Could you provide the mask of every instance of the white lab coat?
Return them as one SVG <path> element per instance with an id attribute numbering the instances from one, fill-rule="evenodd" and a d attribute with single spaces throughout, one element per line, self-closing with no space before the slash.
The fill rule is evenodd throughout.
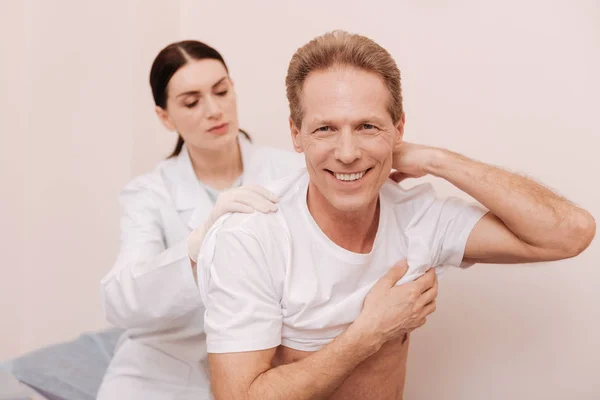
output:
<path id="1" fill-rule="evenodd" d="M 186 239 L 190 232 L 204 222 L 213 206 L 194 173 L 185 145 L 179 156 L 161 162 L 153 172 L 136 178 L 125 187 L 120 198 L 122 206 L 120 253 L 114 266 L 101 282 L 103 305 L 107 320 L 116 326 L 128 329 L 121 338 L 98 395 L 99 400 L 134 399 L 155 400 L 180 399 L 192 399 L 199 400 L 212 398 L 210 392 L 205 337 L 203 324 L 204 310 L 198 288 L 195 283 L 187 253 Z M 304 165 L 304 158 L 297 154 L 280 150 L 255 146 L 240 135 L 240 145 L 244 167 L 243 184 L 255 183 L 262 185 L 280 178 Z"/>

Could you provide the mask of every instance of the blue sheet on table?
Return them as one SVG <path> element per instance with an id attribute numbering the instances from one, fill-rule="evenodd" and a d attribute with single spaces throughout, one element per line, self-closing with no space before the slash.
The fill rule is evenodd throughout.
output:
<path id="1" fill-rule="evenodd" d="M 73 341 L 50 346 L 26 354 L 9 362 L 6 366 L 16 378 L 37 390 L 51 400 L 94 400 L 108 366 L 113 356 L 116 344 L 123 331 L 119 329 L 111 329 L 99 332 L 83 334 Z"/>

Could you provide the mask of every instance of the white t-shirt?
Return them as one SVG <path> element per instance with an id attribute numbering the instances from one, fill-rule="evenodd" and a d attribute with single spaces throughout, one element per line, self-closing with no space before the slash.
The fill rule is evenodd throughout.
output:
<path id="1" fill-rule="evenodd" d="M 476 222 L 485 214 L 484 210 L 455 198 L 437 199 L 431 185 L 425 184 L 406 190 L 389 179 L 380 190 L 380 214 L 378 231 L 370 254 L 353 253 L 335 244 L 320 229 L 309 212 L 306 200 L 309 179 L 306 168 L 268 188 L 281 197 L 276 213 L 231 214 L 220 219 L 205 237 L 198 265 L 199 283 L 206 309 L 205 322 L 208 353 L 219 353 L 263 350 L 281 345 L 302 351 L 316 351 L 342 333 L 359 315 L 365 297 L 374 284 L 399 260 L 408 259 L 409 270 L 399 283 L 413 280 L 422 275 L 430 265 L 439 271 L 445 267 L 461 265 L 467 239 Z"/>

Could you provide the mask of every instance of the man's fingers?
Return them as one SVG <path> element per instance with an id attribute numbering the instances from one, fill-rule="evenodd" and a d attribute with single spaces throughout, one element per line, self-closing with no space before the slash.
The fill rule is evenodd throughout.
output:
<path id="1" fill-rule="evenodd" d="M 426 318 L 424 317 L 416 321 L 410 329 L 410 331 L 414 331 L 414 330 L 419 328 L 425 324 L 426 322 Z"/>
<path id="2" fill-rule="evenodd" d="M 399 183 L 404 180 L 408 178 L 410 178 L 410 176 L 406 174 L 399 171 L 395 171 L 391 173 L 390 172 L 389 178 L 397 183 Z"/>
<path id="3" fill-rule="evenodd" d="M 375 286 L 381 286 L 389 289 L 393 287 L 397 282 L 399 280 L 404 276 L 408 269 L 408 266 L 405 260 L 401 260 L 394 265 L 383 277 L 379 279 Z"/>
<path id="4" fill-rule="evenodd" d="M 420 287 L 421 294 L 433 287 L 437 281 L 437 278 L 435 272 L 433 268 L 430 268 L 424 275 L 415 280 L 415 281 Z"/>
<path id="5" fill-rule="evenodd" d="M 408 265 L 407 260 L 403 259 L 405 260 L 400 260 L 396 262 L 393 268 L 399 268 L 398 273 L 400 273 L 400 271 L 402 275 L 400 276 L 402 277 L 405 275 L 408 270 Z"/>
<path id="6" fill-rule="evenodd" d="M 421 314 L 423 318 L 424 318 L 436 311 L 436 303 L 435 301 L 431 301 L 433 302 L 427 304 L 423 309 Z"/>
<path id="7" fill-rule="evenodd" d="M 427 305 L 435 301 L 437 297 L 438 294 L 437 287 L 435 286 L 426 291 L 420 296 L 416 302 L 416 307 L 419 309 L 423 308 Z"/>

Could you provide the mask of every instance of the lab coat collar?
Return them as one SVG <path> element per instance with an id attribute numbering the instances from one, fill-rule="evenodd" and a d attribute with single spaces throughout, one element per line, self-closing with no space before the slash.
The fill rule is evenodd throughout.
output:
<path id="1" fill-rule="evenodd" d="M 212 209 L 212 205 L 206 193 L 201 187 L 193 168 L 187 147 L 184 145 L 180 153 L 176 159 L 170 175 L 170 179 L 173 183 L 173 197 L 175 208 L 179 211 L 189 210 L 200 206 L 208 212 Z M 253 146 L 244 135 L 240 134 L 238 140 L 240 147 L 243 167 L 247 165 L 254 151 Z"/>

